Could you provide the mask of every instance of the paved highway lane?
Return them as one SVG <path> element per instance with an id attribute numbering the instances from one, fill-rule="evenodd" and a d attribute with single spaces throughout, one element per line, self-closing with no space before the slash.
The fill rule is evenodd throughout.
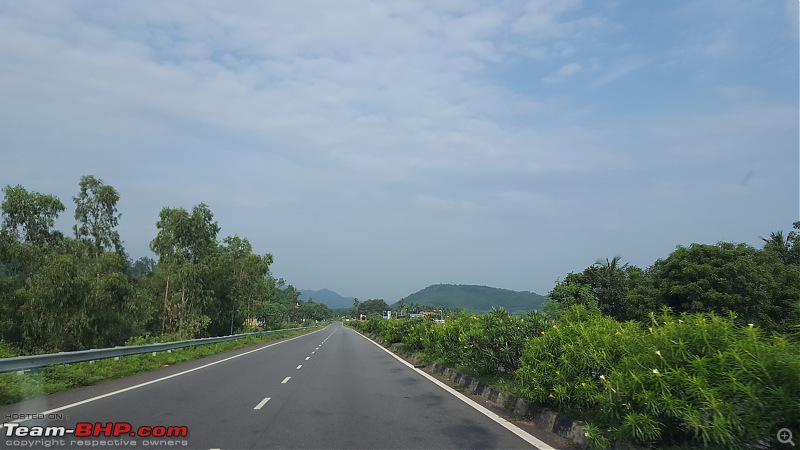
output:
<path id="1" fill-rule="evenodd" d="M 337 323 L 316 332 L 131 377 L 15 405 L 0 407 L 0 415 L 39 413 L 90 399 L 96 399 L 54 412 L 65 416 L 65 420 L 27 420 L 19 426 L 52 425 L 73 428 L 77 422 L 129 422 L 134 430 L 143 426 L 186 426 L 187 437 L 75 437 L 69 434 L 53 447 L 85 448 L 78 445 L 106 440 L 115 448 L 141 448 L 154 442 L 158 448 L 388 448 L 537 448 L 530 443 L 543 445 L 525 433 L 506 423 L 516 434 L 461 400 L 354 331 Z M 25 443 L 44 448 L 50 438 L 7 436 L 7 426 L 0 429 L 2 448 L 20 448 Z M 106 395 L 122 389 L 130 389 L 111 395 Z"/>

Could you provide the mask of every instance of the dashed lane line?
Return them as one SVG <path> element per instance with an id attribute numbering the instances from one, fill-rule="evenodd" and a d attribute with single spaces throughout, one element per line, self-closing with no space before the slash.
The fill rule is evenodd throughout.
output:
<path id="1" fill-rule="evenodd" d="M 258 403 L 254 408 L 254 410 L 259 410 L 272 398 L 270 397 L 266 397 Z"/>
<path id="2" fill-rule="evenodd" d="M 264 346 L 220 360 L 187 370 L 159 378 L 97 396 L 38 413 L 32 416 L 43 416 L 68 409 L 122 393 L 163 381 L 183 375 L 234 359 L 277 345 L 307 336 L 322 330 L 318 330 L 309 333 L 290 338 Z M 6 423 L 20 423 L 33 419 L 31 418 L 13 420 Z M 0 424 L 0 428 L 4 428 L 4 424 Z"/>

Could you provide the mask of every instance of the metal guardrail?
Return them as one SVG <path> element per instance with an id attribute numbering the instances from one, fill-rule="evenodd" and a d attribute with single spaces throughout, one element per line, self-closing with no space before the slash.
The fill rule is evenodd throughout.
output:
<path id="1" fill-rule="evenodd" d="M 6 358 L 0 358 L 0 373 L 25 370 L 42 367 L 49 365 L 66 364 L 147 353 L 164 351 L 193 346 L 210 344 L 239 339 L 250 336 L 265 335 L 312 328 L 316 327 L 301 327 L 287 329 L 248 333 L 234 335 L 187 340 L 163 343 L 148 344 L 135 346 L 121 346 L 109 348 L 26 356 Z"/>

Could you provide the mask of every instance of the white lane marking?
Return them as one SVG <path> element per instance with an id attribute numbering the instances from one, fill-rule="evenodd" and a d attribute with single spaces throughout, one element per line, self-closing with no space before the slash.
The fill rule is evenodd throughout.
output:
<path id="1" fill-rule="evenodd" d="M 310 357 L 306 357 L 305 359 L 306 361 L 310 359 Z"/>
<path id="2" fill-rule="evenodd" d="M 271 344 L 217 361 L 201 366 L 153 380 L 94 397 L 32 415 L 37 416 L 46 415 L 61 411 L 88 403 L 149 385 L 202 369 L 246 355 L 277 345 L 307 336 L 322 330 L 322 329 L 306 334 L 301 335 L 277 342 Z M 11 421 L 6 423 L 21 423 L 32 419 L 30 418 L 24 418 Z M 4 424 L 0 424 L 0 428 L 3 428 Z"/>
<path id="3" fill-rule="evenodd" d="M 355 330 L 352 330 L 411 369 L 417 372 L 460 400 L 466 403 L 489 418 L 502 426 L 530 444 L 541 450 L 555 450 L 553 447 L 521 429 L 502 417 L 479 404 L 452 388 L 426 372 L 422 371 L 385 348 Z"/>
<path id="4" fill-rule="evenodd" d="M 312 351 L 311 354 L 315 354 L 315 351 Z"/>
<path id="5" fill-rule="evenodd" d="M 259 410 L 272 398 L 268 397 L 266 397 L 254 407 L 254 410 Z"/>
<path id="6" fill-rule="evenodd" d="M 302 368 L 302 365 L 298 365 L 296 368 L 296 370 L 300 370 L 298 369 Z"/>
<path id="7" fill-rule="evenodd" d="M 285 384 L 289 381 L 291 377 L 289 376 L 287 376 L 281 383 L 281 384 Z"/>

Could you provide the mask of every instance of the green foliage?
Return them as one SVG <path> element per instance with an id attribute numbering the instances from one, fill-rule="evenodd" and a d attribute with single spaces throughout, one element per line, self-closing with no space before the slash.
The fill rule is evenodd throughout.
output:
<path id="1" fill-rule="evenodd" d="M 651 327 L 643 330 L 636 322 L 620 323 L 608 317 L 588 312 L 577 305 L 551 329 L 528 341 L 517 376 L 525 397 L 581 416 L 596 426 L 592 431 L 599 448 L 605 445 L 597 430 L 612 430 L 601 434 L 617 441 L 645 444 L 663 442 L 729 448 L 742 448 L 770 435 L 773 429 L 782 426 L 797 427 L 800 414 L 800 347 L 781 337 L 767 337 L 757 328 L 737 326 L 732 319 L 710 314 L 685 314 L 676 318 L 666 313 L 651 318 Z"/>
<path id="2" fill-rule="evenodd" d="M 8 358 L 17 356 L 20 354 L 19 351 L 10 344 L 1 340 L 0 341 L 0 358 Z"/>
<path id="3" fill-rule="evenodd" d="M 468 368 L 474 374 L 491 375 L 514 372 L 518 367 L 525 339 L 544 329 L 550 321 L 544 314 L 534 311 L 524 317 L 511 314 L 503 309 L 495 309 L 491 313 L 479 316 L 462 312 L 448 316 L 444 323 L 436 323 L 429 319 L 398 319 L 388 320 L 376 317 L 364 322 L 356 322 L 356 327 L 362 331 L 376 335 L 388 343 L 402 342 L 410 349 L 423 351 L 432 359 L 457 366 Z"/>
<path id="4" fill-rule="evenodd" d="M 385 315 L 388 310 L 390 309 L 386 302 L 382 299 L 372 299 L 361 302 L 355 305 L 356 306 L 355 317 L 359 317 L 360 313 L 368 316 L 374 314 L 381 315 Z"/>
<path id="5" fill-rule="evenodd" d="M 558 316 L 564 311 L 575 305 L 580 305 L 592 311 L 599 312 L 598 302 L 597 297 L 593 294 L 591 285 L 587 277 L 583 274 L 579 274 L 569 273 L 563 281 L 557 281 L 555 286 L 548 295 L 547 300 L 543 306 L 544 311 L 551 315 Z"/>
<path id="6" fill-rule="evenodd" d="M 564 281 L 559 281 L 549 294 L 545 310 L 558 316 L 558 310 L 579 304 L 601 312 L 621 321 L 629 320 L 646 321 L 649 314 L 666 306 L 677 312 L 714 312 L 721 315 L 734 314 L 739 324 L 753 323 L 768 331 L 791 332 L 792 326 L 800 321 L 797 307 L 800 303 L 800 264 L 792 264 L 794 254 L 800 251 L 800 234 L 792 232 L 787 240 L 779 233 L 774 233 L 765 244 L 764 250 L 758 250 L 747 245 L 721 242 L 715 245 L 692 244 L 688 247 L 679 247 L 666 258 L 658 260 L 646 270 L 620 263 L 619 257 L 594 264 L 578 274 L 568 274 Z"/>
<path id="7" fill-rule="evenodd" d="M 787 265 L 763 252 L 743 244 L 723 243 L 713 245 L 692 244 L 688 247 L 679 247 L 666 259 L 657 261 L 649 271 L 658 302 L 671 308 L 677 313 L 686 312 L 714 312 L 723 316 L 733 312 L 740 324 L 753 323 L 766 329 L 786 332 L 789 325 L 798 321 L 800 316 L 794 315 L 791 306 L 800 300 L 800 273 L 795 266 Z"/>
<path id="8" fill-rule="evenodd" d="M 18 184 L 16 187 L 7 186 L 2 190 L 6 197 L 2 203 L 2 233 L 29 244 L 41 245 L 52 241 L 58 235 L 51 231 L 57 217 L 65 208 L 62 202 L 55 196 L 42 194 L 35 192 L 29 192 Z"/>
<path id="9" fill-rule="evenodd" d="M 384 340 L 388 344 L 402 342 L 404 337 L 408 334 L 412 324 L 410 320 L 385 320 L 380 328 L 379 333 L 380 338 Z"/>
<path id="10" fill-rule="evenodd" d="M 547 321 L 542 314 L 535 311 L 528 314 L 526 318 L 512 314 L 502 309 L 493 309 L 491 313 L 462 319 L 464 324 L 461 341 L 464 345 L 464 349 L 460 363 L 471 368 L 479 374 L 493 375 L 504 372 L 511 372 L 518 369 L 523 348 L 526 339 L 541 331 Z"/>
<path id="11" fill-rule="evenodd" d="M 793 222 L 793 229 L 785 238 L 782 231 L 772 232 L 768 238 L 761 238 L 764 243 L 764 251 L 777 257 L 782 263 L 787 264 L 800 265 L 800 221 Z"/>
<path id="12" fill-rule="evenodd" d="M 57 198 L 27 191 L 20 186 L 4 188 L 3 223 L 0 232 L 0 340 L 11 343 L 25 353 L 64 351 L 118 345 L 133 336 L 147 334 L 175 335 L 184 338 L 226 334 L 263 327 L 274 328 L 328 318 L 332 315 L 325 305 L 298 300 L 297 290 L 276 281 L 269 272 L 273 255 L 256 255 L 247 239 L 235 236 L 217 240 L 219 228 L 209 208 L 202 203 L 188 211 L 181 208 L 163 208 L 156 225 L 159 230 L 151 245 L 159 261 L 144 257 L 132 263 L 124 253 L 116 228 L 121 216 L 117 211 L 118 192 L 98 178 L 88 175 L 81 178 L 76 202 L 75 240 L 51 229 L 56 217 L 65 208 Z"/>
<path id="13" fill-rule="evenodd" d="M 73 227 L 76 238 L 88 241 L 93 254 L 98 254 L 111 249 L 121 255 L 125 255 L 121 239 L 116 229 L 121 215 L 117 212 L 116 205 L 120 197 L 115 188 L 104 184 L 102 180 L 98 179 L 91 175 L 81 177 L 79 195 L 73 198 L 76 205 L 75 218 L 78 223 Z"/>

